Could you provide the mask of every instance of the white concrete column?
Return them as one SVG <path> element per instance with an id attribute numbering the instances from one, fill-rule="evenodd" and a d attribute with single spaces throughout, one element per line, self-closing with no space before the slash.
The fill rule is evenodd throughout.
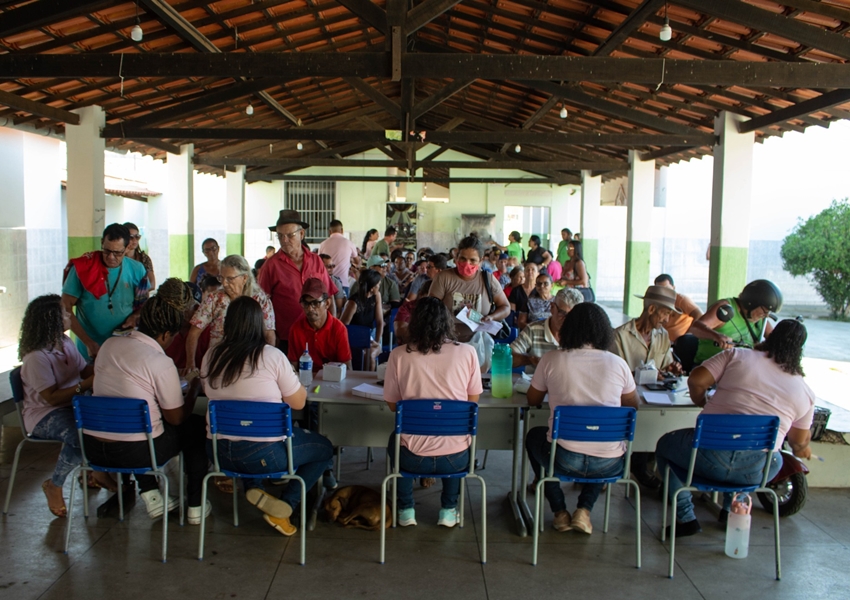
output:
<path id="1" fill-rule="evenodd" d="M 584 169 L 581 173 L 582 180 L 581 187 L 581 213 L 580 228 L 583 256 L 590 279 L 592 288 L 596 279 L 598 264 L 598 250 L 600 230 L 599 220 L 600 210 L 602 181 L 601 176 L 592 176 L 592 172 Z"/>
<path id="2" fill-rule="evenodd" d="M 719 299 L 737 295 L 747 282 L 747 271 L 751 209 L 754 132 L 739 133 L 737 125 L 746 118 L 727 112 L 722 112 L 715 118 L 715 131 L 719 141 L 714 150 L 708 302 L 712 303 Z"/>
<path id="3" fill-rule="evenodd" d="M 642 309 L 642 301 L 634 296 L 637 294 L 643 296 L 650 281 L 651 231 L 655 186 L 655 160 L 641 161 L 637 151 L 630 150 L 629 155 L 630 166 L 628 186 L 626 236 L 626 256 L 623 310 L 626 314 L 635 317 L 639 315 Z"/>
<path id="4" fill-rule="evenodd" d="M 227 254 L 238 254 L 244 256 L 245 250 L 245 166 L 236 166 L 234 171 L 226 170 L 226 250 Z"/>
<path id="5" fill-rule="evenodd" d="M 81 115 L 80 125 L 67 125 L 66 130 L 67 158 L 67 183 L 68 249 L 69 256 L 76 257 L 88 251 L 98 249 L 105 225 L 105 215 L 104 162 L 105 141 L 100 135 L 101 129 L 105 124 L 105 113 L 100 106 L 88 106 L 74 111 Z"/>
<path id="6" fill-rule="evenodd" d="M 160 196 L 149 198 L 148 205 L 149 226 L 148 237 L 151 258 L 156 266 L 158 282 L 168 277 L 188 278 L 193 266 L 194 230 L 192 144 L 181 146 L 180 154 L 167 154 L 165 188 Z"/>

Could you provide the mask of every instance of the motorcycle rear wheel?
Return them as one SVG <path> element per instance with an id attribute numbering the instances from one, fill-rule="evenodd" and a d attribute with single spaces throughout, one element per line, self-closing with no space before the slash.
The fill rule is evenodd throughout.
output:
<path id="1" fill-rule="evenodd" d="M 799 472 L 793 474 L 786 480 L 780 482 L 767 484 L 777 493 L 779 501 L 779 516 L 784 517 L 793 515 L 802 510 L 805 505 L 807 497 L 807 480 L 804 473 Z M 773 511 L 773 496 L 762 492 L 758 492 L 757 496 L 764 509 L 772 513 Z"/>

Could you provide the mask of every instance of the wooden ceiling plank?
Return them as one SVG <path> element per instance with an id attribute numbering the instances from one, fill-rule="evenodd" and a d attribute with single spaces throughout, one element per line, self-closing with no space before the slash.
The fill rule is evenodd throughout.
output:
<path id="1" fill-rule="evenodd" d="M 753 118 L 739 124 L 739 131 L 743 133 L 765 128 L 792 119 L 798 119 L 813 112 L 815 112 L 850 101 L 850 90 L 844 89 L 839 89 L 783 109 L 758 117 Z"/>
<path id="2" fill-rule="evenodd" d="M 19 33 L 36 29 L 54 24 L 64 20 L 125 3 L 127 0 L 40 0 L 0 13 L 0 38 L 9 37 Z"/>
<path id="3" fill-rule="evenodd" d="M 643 0 L 643 2 L 637 7 L 615 28 L 604 42 L 598 46 L 592 54 L 594 56 L 608 56 L 645 23 L 649 17 L 653 15 L 665 4 L 665 0 Z"/>
<path id="4" fill-rule="evenodd" d="M 412 110 L 413 119 L 418 118 L 466 88 L 474 82 L 474 80 L 456 80 L 451 83 L 443 87 L 427 98 L 415 104 Z"/>
<path id="5" fill-rule="evenodd" d="M 708 2 L 701 0 L 676 0 L 676 4 L 729 21 L 743 25 L 762 32 L 768 32 L 797 42 L 805 46 L 810 46 L 850 60 L 850 38 L 781 14 L 777 14 L 737 0 L 712 0 Z"/>
<path id="6" fill-rule="evenodd" d="M 377 30 L 386 35 L 388 30 L 387 23 L 387 13 L 373 2 L 369 0 L 338 0 L 339 4 L 343 5 L 352 13 Z"/>
<path id="7" fill-rule="evenodd" d="M 73 125 L 77 125 L 81 122 L 78 114 L 24 98 L 18 95 L 0 90 L 0 104 L 8 106 L 14 109 L 24 111 L 36 116 L 43 117 Z"/>

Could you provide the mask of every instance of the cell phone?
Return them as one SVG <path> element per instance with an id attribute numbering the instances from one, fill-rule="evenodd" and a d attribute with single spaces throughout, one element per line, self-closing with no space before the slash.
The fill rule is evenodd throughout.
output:
<path id="1" fill-rule="evenodd" d="M 656 383 L 650 383 L 645 385 L 646 388 L 652 391 L 667 391 L 668 388 L 665 385 Z"/>
<path id="2" fill-rule="evenodd" d="M 483 317 L 481 313 L 474 309 L 470 309 L 469 312 L 468 317 L 472 322 L 476 323 L 480 323 Z"/>

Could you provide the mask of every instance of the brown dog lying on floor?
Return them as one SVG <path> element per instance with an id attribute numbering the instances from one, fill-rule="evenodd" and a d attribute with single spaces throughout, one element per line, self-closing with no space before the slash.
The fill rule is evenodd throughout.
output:
<path id="1" fill-rule="evenodd" d="M 359 528 L 376 531 L 380 529 L 381 514 L 380 509 L 380 493 L 365 486 L 355 485 L 338 488 L 324 503 L 324 510 L 330 522 L 338 522 L 347 528 Z M 391 527 L 391 510 L 388 502 L 386 509 L 386 526 Z"/>

